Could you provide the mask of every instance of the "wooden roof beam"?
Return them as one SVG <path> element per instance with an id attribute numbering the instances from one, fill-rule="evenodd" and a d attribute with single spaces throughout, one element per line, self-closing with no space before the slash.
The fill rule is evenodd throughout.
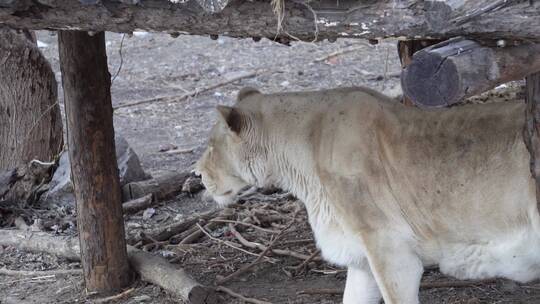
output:
<path id="1" fill-rule="evenodd" d="M 373 39 L 388 37 L 427 38 L 447 38 L 461 35 L 470 37 L 520 39 L 540 41 L 540 5 L 531 5 L 529 1 L 507 0 L 449 0 L 445 1 L 395 0 L 362 1 L 354 0 L 322 0 L 309 2 L 285 0 L 283 31 L 278 32 L 277 19 L 270 6 L 270 0 L 230 0 L 189 0 L 184 3 L 172 3 L 184 1 L 158 0 L 10 0 L 0 0 L 0 22 L 16 28 L 66 30 L 129 32 L 137 30 L 204 35 L 225 35 L 235 37 L 262 37 L 293 40 L 293 36 L 306 41 L 346 37 Z M 218 7 L 219 12 L 213 14 L 204 10 L 199 3 L 217 2 L 210 7 Z"/>

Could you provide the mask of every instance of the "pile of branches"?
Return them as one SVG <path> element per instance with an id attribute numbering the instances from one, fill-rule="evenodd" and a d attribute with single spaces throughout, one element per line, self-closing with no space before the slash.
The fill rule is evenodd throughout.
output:
<path id="1" fill-rule="evenodd" d="M 306 211 L 299 201 L 287 193 L 274 192 L 270 194 L 255 193 L 239 202 L 220 210 L 214 210 L 191 216 L 181 221 L 166 226 L 129 232 L 128 243 L 135 247 L 145 251 L 159 252 L 164 256 L 170 257 L 170 262 L 184 264 L 192 252 L 191 248 L 213 248 L 220 253 L 210 268 L 221 268 L 232 271 L 223 276 L 216 275 L 215 286 L 222 285 L 239 276 L 248 272 L 256 265 L 263 263 L 267 263 L 283 265 L 282 271 L 290 277 L 300 274 L 320 264 L 321 258 L 308 225 Z M 230 254 L 228 258 L 223 257 L 224 253 Z M 242 265 L 238 265 L 235 261 L 240 261 Z M 329 272 L 336 271 L 332 268 Z"/>

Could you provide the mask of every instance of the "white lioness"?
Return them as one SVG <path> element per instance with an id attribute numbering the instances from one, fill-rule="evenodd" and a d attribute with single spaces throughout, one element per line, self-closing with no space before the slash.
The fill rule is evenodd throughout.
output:
<path id="1" fill-rule="evenodd" d="M 536 204 L 534 183 L 529 170 L 529 155 L 522 137 L 524 122 L 524 105 L 520 103 L 501 103 L 464 106 L 432 111 L 403 106 L 376 92 L 363 88 L 345 88 L 325 91 L 273 94 L 265 95 L 253 89 L 241 90 L 236 107 L 219 107 L 219 120 L 212 131 L 208 148 L 197 165 L 205 186 L 219 204 L 228 204 L 247 185 L 259 186 L 276 185 L 293 193 L 305 203 L 311 225 L 324 258 L 333 263 L 349 267 L 343 302 L 349 304 L 378 303 L 382 297 L 387 304 L 419 303 L 419 287 L 424 265 L 438 265 L 443 273 L 462 279 L 481 279 L 491 277 L 503 277 L 523 282 L 540 277 L 540 219 Z"/>

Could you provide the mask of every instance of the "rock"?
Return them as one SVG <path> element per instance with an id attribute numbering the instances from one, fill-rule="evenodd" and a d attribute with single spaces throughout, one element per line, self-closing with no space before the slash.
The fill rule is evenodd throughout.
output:
<path id="1" fill-rule="evenodd" d="M 151 218 L 156 212 L 157 211 L 153 208 L 150 208 L 146 209 L 143 213 L 142 219 L 147 220 Z"/>
<path id="2" fill-rule="evenodd" d="M 131 182 L 139 181 L 148 179 L 150 176 L 144 172 L 141 166 L 140 161 L 137 155 L 133 149 L 129 145 L 127 141 L 120 135 L 116 134 L 115 136 L 116 152 L 121 186 Z"/>
<path id="3" fill-rule="evenodd" d="M 43 194 L 40 199 L 40 203 L 52 203 L 56 205 L 70 205 L 74 204 L 75 200 L 73 192 L 73 186 L 70 179 L 71 168 L 70 167 L 69 156 L 66 150 L 61 154 L 58 167 L 55 172 L 52 179 L 49 184 L 49 190 Z"/>
<path id="4" fill-rule="evenodd" d="M 75 201 L 73 186 L 71 182 L 71 168 L 67 151 L 63 151 L 60 157 L 59 164 L 49 184 L 49 190 L 42 195 L 40 199 L 40 203 L 45 204 L 52 204 L 62 206 L 73 205 Z M 131 182 L 139 181 L 147 179 L 151 177 L 143 171 L 138 157 L 133 149 L 129 145 L 127 141 L 121 136 L 116 133 L 115 138 L 116 153 L 121 186 Z"/>

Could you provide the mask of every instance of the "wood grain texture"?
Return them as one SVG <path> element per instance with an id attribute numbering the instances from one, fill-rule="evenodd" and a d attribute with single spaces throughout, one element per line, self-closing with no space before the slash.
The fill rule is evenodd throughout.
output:
<path id="1" fill-rule="evenodd" d="M 151 0 L 129 1 L 101 0 L 92 5 L 85 5 L 79 1 L 52 0 L 44 1 L 19 0 L 0 5 L 0 22 L 15 27 L 35 29 L 74 29 L 96 31 L 128 32 L 139 30 L 186 33 L 200 35 L 225 35 L 235 37 L 265 37 L 278 40 L 294 40 L 286 33 L 303 40 L 343 37 L 358 38 L 407 37 L 412 39 L 427 38 L 446 38 L 460 35 L 495 39 L 499 38 L 540 40 L 540 5 L 535 2 L 531 5 L 529 1 L 510 1 L 491 9 L 492 1 L 486 0 L 443 1 L 395 0 L 364 1 L 350 0 L 325 0 L 306 2 L 285 0 L 283 31 L 278 31 L 277 18 L 273 12 L 269 0 L 231 0 L 223 10 L 212 14 L 204 10 L 196 0 L 175 4 L 167 0 Z"/>
<path id="2" fill-rule="evenodd" d="M 62 125 L 59 106 L 57 102 L 57 85 L 54 73 L 49 63 L 39 50 L 36 44 L 32 42 L 26 34 L 0 25 L 0 170 L 12 169 L 25 165 L 34 158 L 46 162 L 53 161 L 63 148 Z"/>
<path id="3" fill-rule="evenodd" d="M 536 195 L 538 207 L 540 211 L 540 73 L 534 73 L 526 77 L 526 114 L 526 124 L 524 128 L 524 140 L 531 157 L 530 166 L 531 174 L 536 180 Z"/>
<path id="4" fill-rule="evenodd" d="M 121 193 L 116 159 L 110 90 L 110 75 L 108 71 L 105 47 L 105 37 L 103 31 L 90 36 L 87 32 L 74 31 L 60 31 L 59 36 L 59 50 L 67 119 L 69 152 L 77 210 L 77 221 L 81 250 L 81 257 L 87 291 L 108 292 L 117 291 L 128 285 L 131 280 L 131 273 L 128 264 L 121 201 Z"/>
<path id="5" fill-rule="evenodd" d="M 456 38 L 426 48 L 414 54 L 412 61 L 403 71 L 401 77 L 403 91 L 416 105 L 427 107 L 444 107 L 463 101 L 464 99 L 491 89 L 501 84 L 514 80 L 522 79 L 527 75 L 540 70 L 540 44 L 527 43 L 504 47 L 490 46 L 483 45 L 475 41 L 466 39 Z"/>

